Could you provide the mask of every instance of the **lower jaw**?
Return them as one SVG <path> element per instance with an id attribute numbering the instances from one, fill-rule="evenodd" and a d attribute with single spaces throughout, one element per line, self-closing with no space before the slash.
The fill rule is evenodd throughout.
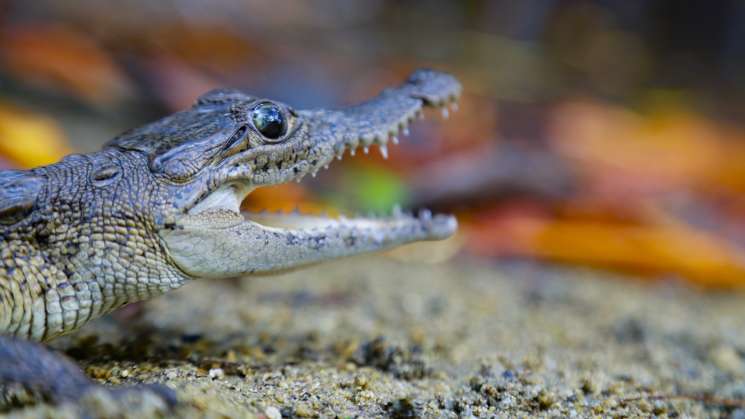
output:
<path id="1" fill-rule="evenodd" d="M 276 214 L 238 213 L 221 209 L 212 209 L 193 215 L 187 215 L 177 222 L 179 227 L 163 230 L 161 234 L 175 263 L 188 275 L 197 278 L 224 278 L 252 274 L 277 272 L 337 258 L 387 250 L 412 242 L 444 239 L 452 235 L 458 226 L 452 216 L 436 215 L 423 211 L 417 216 L 398 214 L 388 217 L 331 218 L 294 214 Z"/>

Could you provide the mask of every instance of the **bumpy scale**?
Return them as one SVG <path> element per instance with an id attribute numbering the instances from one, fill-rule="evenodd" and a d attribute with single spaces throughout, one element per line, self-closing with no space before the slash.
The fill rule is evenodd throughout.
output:
<path id="1" fill-rule="evenodd" d="M 386 90 L 368 102 L 343 110 L 295 110 L 285 104 L 232 90 L 217 90 L 201 96 L 192 108 L 118 136 L 97 153 L 69 156 L 56 164 L 27 171 L 0 171 L 0 383 L 27 387 L 52 399 L 75 399 L 93 385 L 67 361 L 51 354 L 44 348 L 19 339 L 46 341 L 77 329 L 90 320 L 133 302 L 149 299 L 198 278 L 224 278 L 283 270 L 343 256 L 382 250 L 413 241 L 442 239 L 453 234 L 457 226 L 454 217 L 423 212 L 415 217 L 398 212 L 387 218 L 332 219 L 312 216 L 241 214 L 239 205 L 254 188 L 302 179 L 361 147 L 379 146 L 383 156 L 387 156 L 387 142 L 398 142 L 398 136 L 425 107 L 448 109 L 460 95 L 461 86 L 452 76 L 429 70 L 419 70 L 400 86 Z M 59 371 L 65 371 L 71 385 L 59 386 Z"/>

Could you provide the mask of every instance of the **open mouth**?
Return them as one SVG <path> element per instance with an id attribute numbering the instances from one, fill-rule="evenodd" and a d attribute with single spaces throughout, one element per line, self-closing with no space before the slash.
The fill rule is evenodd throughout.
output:
<path id="1" fill-rule="evenodd" d="M 450 215 L 435 214 L 424 208 L 415 213 L 411 211 L 404 211 L 397 204 L 385 215 L 346 215 L 341 213 L 329 214 L 304 213 L 297 209 L 291 212 L 271 211 L 253 211 L 241 210 L 243 203 L 256 187 L 248 185 L 232 184 L 220 188 L 209 195 L 187 213 L 191 216 L 200 217 L 205 220 L 220 214 L 219 218 L 224 221 L 227 216 L 235 222 L 240 221 L 259 225 L 269 230 L 284 231 L 314 232 L 337 229 L 352 229 L 360 231 L 380 232 L 382 234 L 399 230 L 415 229 L 428 232 L 425 236 L 417 235 L 419 240 L 434 240 L 446 238 L 453 234 L 457 228 L 457 221 Z M 225 226 L 221 222 L 216 225 Z"/>
<path id="2" fill-rule="evenodd" d="M 434 215 L 431 211 L 424 209 L 414 212 L 402 210 L 398 205 L 390 209 L 387 216 L 338 215 L 303 213 L 297 210 L 288 213 L 263 211 L 241 211 L 243 203 L 248 200 L 250 193 L 261 186 L 237 183 L 232 183 L 219 188 L 208 195 L 189 211 L 189 215 L 207 214 L 219 212 L 229 212 L 236 215 L 241 214 L 245 222 L 252 222 L 268 228 L 290 230 L 312 231 L 345 227 L 352 227 L 363 230 L 384 230 L 397 226 L 401 227 L 414 224 L 426 226 L 432 231 L 432 235 L 426 238 L 433 240 L 445 238 L 453 234 L 457 228 L 457 224 L 452 216 L 444 215 Z M 406 116 L 388 133 L 391 143 L 398 144 L 398 135 L 408 135 L 409 126 L 416 117 L 423 119 L 423 112 L 419 110 L 411 116 Z M 436 106 L 444 118 L 448 118 L 449 112 L 458 110 L 454 97 Z M 386 143 L 374 139 L 370 144 L 377 145 L 383 158 L 388 159 L 388 151 Z M 303 172 L 295 178 L 299 183 L 308 172 L 315 178 L 318 169 Z M 348 145 L 344 148 L 353 157 L 358 150 Z M 366 155 L 370 152 L 370 146 L 358 145 Z M 337 159 L 341 160 L 344 153 L 336 154 Z M 330 164 L 326 163 L 323 168 L 328 169 Z"/>
<path id="3" fill-rule="evenodd" d="M 308 134 L 313 140 L 302 162 L 287 166 L 276 157 L 270 155 L 262 166 L 263 171 L 251 181 L 233 181 L 219 187 L 194 206 L 179 222 L 178 228 L 161 233 L 175 262 L 186 272 L 197 277 L 222 277 L 280 270 L 339 257 L 382 250 L 417 241 L 444 239 L 454 234 L 457 228 L 455 217 L 448 215 L 433 215 L 429 210 L 421 210 L 415 215 L 393 208 L 388 216 L 331 217 L 296 213 L 284 214 L 241 212 L 241 203 L 257 187 L 294 180 L 299 181 L 307 174 L 314 176 L 320 169 L 327 168 L 332 160 L 342 158 L 346 152 L 353 156 L 360 147 L 365 154 L 375 145 L 385 159 L 388 155 L 388 143 L 397 144 L 399 135 L 406 135 L 410 124 L 428 108 L 438 110 L 446 119 L 450 111 L 455 110 L 461 87 L 452 76 L 430 71 L 415 72 L 403 86 L 385 91 L 376 98 L 357 106 L 339 111 L 299 111 L 298 115 L 304 119 Z"/>

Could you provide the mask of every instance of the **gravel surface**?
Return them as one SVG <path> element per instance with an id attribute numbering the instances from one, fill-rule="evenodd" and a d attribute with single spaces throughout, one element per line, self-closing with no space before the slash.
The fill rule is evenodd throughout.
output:
<path id="1" fill-rule="evenodd" d="M 745 417 L 745 294 L 704 294 L 672 282 L 649 283 L 595 271 L 522 264 L 497 265 L 489 262 L 463 258 L 439 265 L 425 265 L 378 256 L 346 260 L 284 275 L 229 281 L 199 281 L 144 305 L 131 306 L 53 344 L 77 360 L 93 378 L 108 384 L 164 383 L 177 391 L 180 402 L 171 412 L 156 398 L 145 396 L 113 401 L 104 391 L 92 394 L 79 404 L 62 406 L 32 405 L 11 411 L 17 417 L 99 415 L 130 417 L 177 415 L 183 417 L 490 417 L 606 417 Z"/>

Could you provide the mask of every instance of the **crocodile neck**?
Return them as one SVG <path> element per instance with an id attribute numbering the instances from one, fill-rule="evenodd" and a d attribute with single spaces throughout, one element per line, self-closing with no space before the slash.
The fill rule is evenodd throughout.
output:
<path id="1" fill-rule="evenodd" d="M 137 166 L 145 164 L 136 154 L 106 151 L 84 156 L 71 156 L 57 164 L 34 170 L 34 174 L 46 179 L 40 207 L 35 209 L 32 216 L 12 229 L 0 230 L 0 253 L 0 333 L 44 341 L 75 330 L 91 319 L 110 312 L 126 304 L 147 299 L 182 285 L 188 278 L 170 264 L 160 239 L 146 225 L 155 222 L 147 217 L 143 208 L 159 204 L 152 199 L 164 195 L 155 190 L 156 184 L 148 179 L 147 170 L 137 170 Z M 127 180 L 105 177 L 129 167 Z M 99 162 L 117 163 L 116 170 L 98 167 Z M 132 195 L 127 199 L 120 199 L 127 194 Z"/>

